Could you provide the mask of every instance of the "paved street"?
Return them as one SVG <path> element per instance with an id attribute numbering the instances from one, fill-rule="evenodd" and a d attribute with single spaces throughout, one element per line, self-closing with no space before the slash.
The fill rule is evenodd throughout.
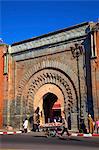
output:
<path id="1" fill-rule="evenodd" d="M 18 135 L 0 135 L 0 150 L 23 150 L 27 149 L 36 150 L 84 150 L 98 150 L 99 148 L 99 137 L 70 137 L 70 139 L 68 139 L 65 135 L 63 138 L 53 137 L 47 137 L 49 138 L 44 137 L 36 136 L 38 137 L 31 135 L 33 134 L 20 134 Z"/>

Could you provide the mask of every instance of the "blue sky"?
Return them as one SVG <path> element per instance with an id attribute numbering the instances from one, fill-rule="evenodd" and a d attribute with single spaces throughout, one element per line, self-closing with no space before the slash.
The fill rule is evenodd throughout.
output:
<path id="1" fill-rule="evenodd" d="M 5 43 L 10 44 L 30 38 L 44 34 L 51 32 L 77 24 L 84 22 L 91 21 L 97 22 L 97 21 L 99 17 L 99 1 L 78 1 L 80 0 L 76 1 L 75 0 L 71 1 L 61 0 L 56 1 L 49 0 L 51 1 L 44 1 L 40 0 L 35 1 L 31 0 L 26 0 L 18 1 L 20 0 L 15 0 L 9 1 L 11 0 L 1 0 L 1 12 L 0 17 L 1 15 L 1 21 L 0 25 L 1 29 L 0 30 L 1 34 L 0 36 L 3 40 Z"/>

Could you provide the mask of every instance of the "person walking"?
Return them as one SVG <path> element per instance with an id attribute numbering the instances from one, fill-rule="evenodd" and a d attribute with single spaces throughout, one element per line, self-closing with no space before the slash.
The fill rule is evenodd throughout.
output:
<path id="1" fill-rule="evenodd" d="M 89 133 L 93 134 L 94 130 L 93 120 L 90 114 L 88 116 L 88 121 Z"/>
<path id="2" fill-rule="evenodd" d="M 68 127 L 67 120 L 66 121 L 65 117 L 62 118 L 62 123 L 63 129 L 61 135 L 60 133 L 61 136 L 66 132 L 69 137 L 70 135 L 68 131 Z"/>
<path id="3" fill-rule="evenodd" d="M 28 119 L 26 117 L 25 120 L 23 124 L 25 134 L 26 132 L 27 134 L 28 123 Z"/>
<path id="4" fill-rule="evenodd" d="M 96 126 L 97 132 L 98 135 L 99 125 L 99 120 L 97 118 L 96 122 Z"/>

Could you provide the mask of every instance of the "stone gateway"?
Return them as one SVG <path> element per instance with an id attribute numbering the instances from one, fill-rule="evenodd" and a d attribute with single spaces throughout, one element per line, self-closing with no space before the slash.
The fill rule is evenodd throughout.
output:
<path id="1" fill-rule="evenodd" d="M 80 124 L 81 119 L 84 119 L 87 124 L 87 117 L 89 112 L 92 116 L 94 118 L 98 117 L 99 109 L 99 92 L 99 86 L 98 89 L 95 89 L 95 82 L 92 77 L 93 76 L 95 77 L 92 66 L 97 57 L 99 58 L 99 41 L 96 39 L 99 39 L 99 24 L 94 23 L 90 22 L 90 23 L 87 22 L 67 28 L 33 38 L 15 43 L 10 46 L 9 47 L 4 55 L 4 84 L 5 89 L 3 99 L 2 127 L 6 125 L 21 129 L 23 122 L 26 116 L 28 119 L 33 116 L 33 121 L 35 120 L 36 114 L 39 114 L 39 119 L 40 125 L 53 121 L 53 119 L 63 116 L 65 110 L 65 116 L 67 119 L 71 129 L 78 129 Z M 99 65 L 98 67 L 98 72 L 96 69 L 97 77 L 99 74 Z M 99 85 L 98 76 L 96 79 Z M 96 96 L 94 91 L 98 94 Z"/>

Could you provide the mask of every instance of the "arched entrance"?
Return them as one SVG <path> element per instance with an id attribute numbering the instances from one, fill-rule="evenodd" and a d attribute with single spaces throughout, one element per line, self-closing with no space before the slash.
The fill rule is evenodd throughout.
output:
<path id="1" fill-rule="evenodd" d="M 54 94 L 49 92 L 43 96 L 43 106 L 45 119 L 45 123 L 52 122 L 54 121 L 55 118 L 58 122 L 58 117 L 62 116 L 61 115 L 61 105 L 59 101 L 57 96 Z"/>
<path id="2" fill-rule="evenodd" d="M 34 102 L 34 110 L 38 109 L 36 108 L 39 107 L 40 113 L 40 124 L 48 123 L 49 122 L 53 122 L 53 119 L 56 117 L 61 116 L 63 111 L 64 111 L 64 97 L 62 92 L 56 85 L 52 84 L 46 84 L 44 85 L 40 88 L 38 90 L 36 94 L 35 93 Z"/>
<path id="3" fill-rule="evenodd" d="M 76 111 L 76 99 L 77 97 L 75 92 L 76 92 L 74 85 L 71 79 L 63 73 L 57 70 L 50 69 L 45 69 L 40 71 L 35 74 L 29 79 L 28 83 L 25 87 L 21 97 L 21 108 L 25 108 L 20 111 L 21 116 L 25 116 L 27 114 L 28 116 L 32 116 L 33 115 L 35 119 L 36 113 L 35 115 L 35 110 L 39 107 L 40 120 L 40 124 L 45 124 L 43 123 L 48 122 L 48 115 L 47 113 L 45 117 L 45 112 L 48 107 L 46 108 L 44 107 L 45 103 L 47 106 L 46 100 L 48 103 L 48 99 L 50 99 L 50 97 L 54 97 L 54 100 L 50 101 L 49 103 L 50 105 L 50 110 L 53 111 L 52 115 L 54 116 L 60 114 L 63 116 L 63 111 L 65 111 L 65 117 L 67 118 L 69 113 L 70 113 L 70 115 L 72 110 Z M 60 108 L 59 109 L 59 111 L 57 107 L 57 110 L 56 108 L 57 104 Z M 77 113 L 75 113 L 75 118 L 77 118 Z M 50 113 L 50 117 L 51 119 L 51 115 Z M 20 121 L 21 123 L 21 119 L 20 117 Z M 25 104 L 26 101 L 26 106 Z M 74 118 L 73 116 L 72 118 Z M 51 105 L 50 103 L 51 102 Z M 21 124 L 20 125 L 21 127 Z"/>

